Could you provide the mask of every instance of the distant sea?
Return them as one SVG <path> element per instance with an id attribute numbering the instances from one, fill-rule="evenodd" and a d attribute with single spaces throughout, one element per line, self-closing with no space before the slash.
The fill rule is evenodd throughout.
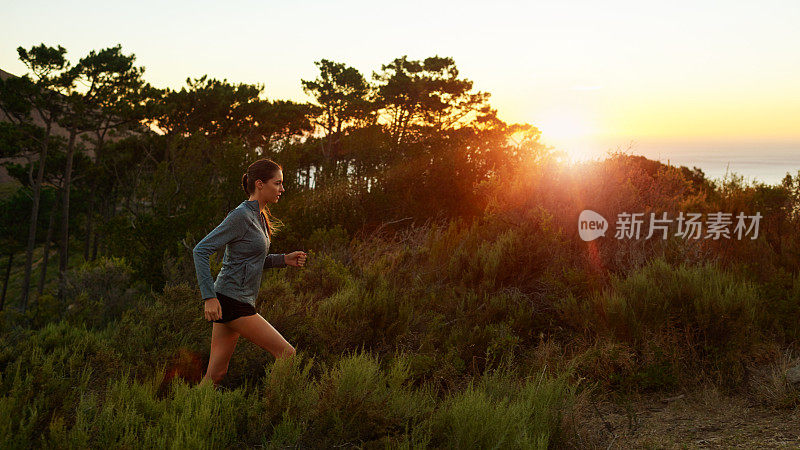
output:
<path id="1" fill-rule="evenodd" d="M 763 182 L 769 184 L 779 184 L 787 172 L 797 177 L 800 167 L 800 140 L 792 141 L 671 141 L 667 142 L 643 141 L 618 141 L 614 144 L 606 145 L 604 151 L 590 151 L 594 156 L 602 158 L 606 154 L 606 150 L 621 150 L 631 154 L 639 155 L 676 166 L 698 167 L 703 171 L 708 179 L 723 179 L 727 172 L 741 175 L 746 182 Z"/>

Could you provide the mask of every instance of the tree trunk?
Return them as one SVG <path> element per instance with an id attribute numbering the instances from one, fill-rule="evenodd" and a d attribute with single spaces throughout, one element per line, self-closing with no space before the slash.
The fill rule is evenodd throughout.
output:
<path id="1" fill-rule="evenodd" d="M 91 261 L 94 261 L 97 257 L 99 241 L 101 235 L 100 232 L 96 232 L 93 237 L 93 243 L 92 248 Z"/>
<path id="2" fill-rule="evenodd" d="M 98 237 L 97 232 L 94 228 L 95 216 L 95 206 L 97 202 L 97 190 L 94 186 L 94 181 L 90 194 L 90 206 L 87 224 L 87 232 L 84 253 L 84 260 L 95 260 L 97 255 L 98 247 Z M 102 164 L 101 160 L 105 134 L 99 130 L 95 130 L 96 138 L 97 138 L 95 147 L 93 164 L 96 166 Z M 90 246 L 91 248 L 91 256 L 90 253 Z"/>
<path id="3" fill-rule="evenodd" d="M 31 279 L 33 251 L 35 246 L 39 207 L 41 192 L 41 187 L 44 177 L 44 171 L 48 150 L 52 124 L 47 121 L 45 135 L 40 158 L 37 179 L 33 187 L 34 189 L 33 205 L 32 205 L 30 222 L 28 240 L 26 252 L 25 272 L 22 285 L 21 294 L 21 307 L 23 314 L 27 308 L 29 292 L 29 284 Z"/>
<path id="4" fill-rule="evenodd" d="M 44 253 L 41 266 L 40 274 L 40 278 L 38 286 L 38 297 L 42 295 L 46 278 L 47 272 L 49 252 L 50 245 L 52 238 L 55 218 L 58 206 L 58 202 L 57 199 L 51 211 L 48 227 L 46 239 L 44 243 Z"/>
<path id="5" fill-rule="evenodd" d="M 103 229 L 100 225 L 95 231 L 93 243 L 93 247 L 91 259 L 93 261 L 97 259 L 98 255 L 101 251 L 100 246 L 101 243 L 104 238 L 104 233 Z M 101 196 L 100 209 L 99 207 L 100 224 L 104 224 L 108 222 L 107 207 L 107 196 Z"/>
<path id="6" fill-rule="evenodd" d="M 0 298 L 0 311 L 4 310 L 4 306 L 6 297 L 8 283 L 10 276 L 10 272 L 13 261 L 14 256 L 14 252 L 10 252 L 9 255 L 8 263 L 4 279 L 3 286 L 2 296 Z"/>
<path id="7" fill-rule="evenodd" d="M 87 226 L 85 239 L 84 246 L 84 261 L 89 261 L 91 246 L 93 232 L 94 218 L 95 190 L 91 188 L 90 195 L 89 206 L 89 211 L 87 215 Z"/>
<path id="8" fill-rule="evenodd" d="M 102 246 L 105 235 L 102 229 L 100 229 L 95 233 L 95 238 L 93 251 L 92 260 L 95 260 L 98 256 L 98 254 L 103 254 L 103 250 Z M 103 220 L 102 223 L 108 223 L 110 216 L 109 218 L 108 196 L 102 196 L 102 204 L 101 208 Z"/>
<path id="9" fill-rule="evenodd" d="M 65 166 L 63 195 L 61 225 L 61 251 L 59 269 L 59 284 L 58 297 L 62 307 L 66 307 L 65 303 L 66 279 L 66 272 L 68 263 L 69 239 L 69 205 L 71 185 L 71 176 L 77 131 L 71 129 L 70 133 Z"/>

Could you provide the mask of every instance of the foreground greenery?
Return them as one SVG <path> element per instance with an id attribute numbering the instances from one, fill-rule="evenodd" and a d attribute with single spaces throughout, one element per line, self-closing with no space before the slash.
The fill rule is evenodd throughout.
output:
<path id="1" fill-rule="evenodd" d="M 667 392 L 711 382 L 734 393 L 751 388 L 755 369 L 779 363 L 783 351 L 794 348 L 800 329 L 794 319 L 800 311 L 800 280 L 777 254 L 749 241 L 750 251 L 721 260 L 716 252 L 692 252 L 691 241 L 669 240 L 638 248 L 623 247 L 623 241 L 607 241 L 597 254 L 623 253 L 619 268 L 609 271 L 613 258 L 607 258 L 602 272 L 560 225 L 558 216 L 541 208 L 519 207 L 507 200 L 475 220 L 432 223 L 351 239 L 342 228 L 319 229 L 307 239 L 311 257 L 303 269 L 266 270 L 256 308 L 300 350 L 295 358 L 278 361 L 245 340 L 237 347 L 221 389 L 198 384 L 207 363 L 211 326 L 202 318 L 190 255 L 174 262 L 169 282 L 160 293 L 149 290 L 123 258 L 101 258 L 69 273 L 70 306 L 64 315 L 51 297 L 43 296 L 37 305 L 35 326 L 24 325 L 34 312 L 3 311 L 0 364 L 0 444 L 5 448 L 51 446 L 58 447 L 322 447 L 545 448 L 571 445 L 580 431 L 575 420 L 591 397 L 657 390 Z M 800 394 L 775 370 L 758 384 L 759 394 L 777 407 L 796 407 Z"/>
<path id="2" fill-rule="evenodd" d="M 399 353 L 383 359 L 363 350 L 317 359 L 302 350 L 294 359 L 269 361 L 253 347 L 240 353 L 232 365 L 230 388 L 216 390 L 210 385 L 197 385 L 199 366 L 195 358 L 208 346 L 209 325 L 198 322 L 193 290 L 182 284 L 139 304 L 102 329 L 89 329 L 68 320 L 53 322 L 37 330 L 20 329 L 3 336 L 0 440 L 4 448 L 50 446 L 75 448 L 117 446 L 146 447 L 308 446 L 378 444 L 452 446 L 497 445 L 522 448 L 545 448 L 562 433 L 562 417 L 575 392 L 565 376 L 553 377 L 542 371 L 523 372 L 508 366 L 498 367 L 470 380 L 462 380 L 459 388 L 444 392 L 418 372 L 413 358 Z"/>

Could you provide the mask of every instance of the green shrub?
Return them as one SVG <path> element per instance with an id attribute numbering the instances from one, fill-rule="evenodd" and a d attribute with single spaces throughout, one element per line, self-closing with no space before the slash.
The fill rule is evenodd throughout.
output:
<path id="1" fill-rule="evenodd" d="M 175 285 L 167 285 L 162 293 L 156 293 L 147 301 L 134 308 L 125 311 L 119 319 L 108 327 L 114 347 L 123 354 L 126 360 L 137 361 L 134 371 L 135 376 L 148 376 L 163 365 L 172 363 L 180 356 L 182 349 L 197 355 L 205 355 L 205 362 L 210 348 L 211 325 L 203 316 L 202 302 L 196 287 L 183 283 Z"/>
<path id="2" fill-rule="evenodd" d="M 553 228 L 550 215 L 536 209 L 513 219 L 514 223 L 509 225 L 507 218 L 499 214 L 487 215 L 465 227 L 451 227 L 435 238 L 443 242 L 431 242 L 430 265 L 444 264 L 446 279 L 457 285 L 462 285 L 480 292 L 493 292 L 502 288 L 515 287 L 525 292 L 533 292 L 550 270 L 568 265 L 567 246 L 559 232 Z"/>
<path id="3" fill-rule="evenodd" d="M 66 318 L 72 323 L 82 323 L 95 328 L 101 327 L 120 316 L 127 309 L 135 306 L 146 291 L 146 286 L 144 282 L 135 280 L 133 270 L 123 258 L 109 257 L 102 257 L 94 261 L 85 262 L 78 268 L 68 271 L 66 296 L 68 304 Z"/>
<path id="4" fill-rule="evenodd" d="M 722 383 L 731 384 L 743 380 L 745 360 L 753 354 L 764 337 L 767 311 L 753 284 L 737 279 L 733 274 L 723 271 L 714 264 L 672 267 L 662 259 L 656 259 L 624 278 L 614 277 L 610 289 L 594 298 L 595 305 L 586 310 L 597 314 L 593 319 L 593 326 L 599 332 L 606 330 L 622 342 L 629 343 L 641 354 L 648 347 L 660 347 L 668 351 L 673 350 L 682 355 L 687 375 L 716 377 Z M 651 370 L 666 370 L 661 362 L 654 361 L 656 365 Z M 662 342 L 652 342 L 657 336 Z"/>
<path id="5" fill-rule="evenodd" d="M 433 405 L 432 399 L 428 393 L 412 389 L 407 382 L 409 373 L 407 360 L 396 358 L 393 365 L 385 372 L 380 369 L 377 359 L 365 353 L 360 352 L 342 358 L 335 364 L 324 371 L 319 382 L 319 399 L 317 417 L 314 425 L 319 445 L 323 447 L 334 445 L 362 445 L 388 436 L 402 434 L 407 428 L 416 426 L 430 411 Z"/>
<path id="6" fill-rule="evenodd" d="M 336 353 L 359 347 L 364 347 L 382 352 L 390 350 L 396 337 L 406 332 L 413 317 L 415 301 L 396 291 L 383 277 L 369 277 L 362 281 L 352 281 L 337 292 L 321 301 L 317 306 L 314 324 L 321 337 L 326 343 L 328 350 Z"/>
<path id="7" fill-rule="evenodd" d="M 451 448 L 536 448 L 545 449 L 560 438 L 562 431 L 562 417 L 574 398 L 574 389 L 567 383 L 565 378 L 550 378 L 542 372 L 529 379 L 521 380 L 504 369 L 486 372 L 477 385 L 471 381 L 465 391 L 453 393 L 440 405 L 432 419 L 433 445 Z"/>
<path id="8" fill-rule="evenodd" d="M 307 252 L 312 251 L 321 255 L 332 255 L 335 259 L 343 261 L 348 259 L 349 255 L 347 251 L 350 239 L 347 232 L 341 225 L 338 224 L 331 228 L 321 228 L 315 229 L 307 239 Z"/>
<path id="9" fill-rule="evenodd" d="M 52 418 L 57 416 L 71 421 L 73 406 L 79 403 L 82 396 L 90 395 L 103 385 L 107 379 L 114 378 L 127 366 L 121 355 L 108 345 L 108 334 L 70 325 L 64 322 L 46 324 L 43 328 L 14 337 L 6 335 L 1 342 L 0 371 L 0 447 L 5 448 L 19 448 L 31 445 L 41 446 L 40 437 Z"/>
<path id="10" fill-rule="evenodd" d="M 141 447 L 172 448 L 212 448 L 237 447 L 246 444 L 239 437 L 247 423 L 244 418 L 247 407 L 254 400 L 247 396 L 243 390 L 217 391 L 209 385 L 191 387 L 179 379 L 174 381 L 167 396 L 162 399 L 157 398 L 158 378 L 142 383 L 129 379 L 126 373 L 119 379 L 109 380 L 105 395 L 101 401 L 93 396 L 84 396 L 75 408 L 76 419 L 73 426 L 68 426 L 61 417 L 54 418 L 49 427 L 48 441 L 50 445 L 78 448 L 103 448 L 114 447 L 137 448 Z"/>
<path id="11" fill-rule="evenodd" d="M 308 261 L 298 276 L 295 285 L 299 288 L 314 293 L 317 298 L 323 298 L 332 295 L 349 282 L 352 278 L 349 269 L 341 262 L 326 254 L 317 254 L 314 252 L 309 252 Z"/>

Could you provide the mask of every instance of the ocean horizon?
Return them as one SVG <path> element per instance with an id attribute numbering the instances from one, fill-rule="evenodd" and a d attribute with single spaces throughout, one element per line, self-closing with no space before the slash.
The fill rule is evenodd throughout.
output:
<path id="1" fill-rule="evenodd" d="M 611 151 L 621 151 L 634 155 L 640 155 L 650 159 L 675 166 L 697 167 L 702 170 L 708 179 L 719 180 L 736 175 L 742 176 L 747 183 L 761 182 L 772 185 L 780 184 L 787 173 L 797 177 L 800 167 L 800 140 L 782 141 L 730 141 L 726 142 L 703 140 L 689 141 L 685 140 L 643 141 L 630 140 L 624 142 L 617 140 L 601 147 L 595 147 L 582 153 L 587 156 L 576 160 L 604 159 Z"/>

